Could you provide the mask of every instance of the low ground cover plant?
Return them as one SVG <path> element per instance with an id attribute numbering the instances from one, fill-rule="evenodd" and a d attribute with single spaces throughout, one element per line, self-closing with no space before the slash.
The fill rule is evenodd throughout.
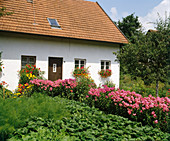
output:
<path id="1" fill-rule="evenodd" d="M 40 117 L 44 119 L 49 119 L 58 120 L 62 118 L 63 117 L 65 117 L 70 114 L 69 113 L 66 109 L 65 107 L 65 103 L 63 102 L 57 101 L 55 100 L 51 97 L 42 95 L 35 93 L 33 96 L 29 97 L 16 98 L 12 98 L 4 99 L 0 98 L 0 139 L 1 141 L 4 140 L 10 136 L 10 133 L 14 132 L 17 128 L 22 127 L 26 124 L 28 118 L 35 117 Z"/>
<path id="2" fill-rule="evenodd" d="M 153 141 L 157 140 L 168 141 L 169 135 L 168 133 L 163 133 L 158 129 L 148 126 L 144 126 L 139 122 L 130 121 L 126 118 L 121 117 L 116 115 L 106 114 L 100 111 L 93 107 L 92 108 L 83 103 L 77 102 L 76 101 L 63 99 L 64 98 L 55 97 L 54 99 L 61 102 L 66 104 L 67 109 L 70 111 L 71 115 L 67 117 L 62 118 L 61 120 L 45 119 L 35 117 L 28 120 L 26 124 L 22 127 L 17 129 L 10 140 L 38 140 L 36 139 L 43 140 L 70 140 L 68 141 L 74 140 L 79 141 L 94 140 L 98 141 L 99 140 L 103 141 L 104 140 L 130 140 L 141 141 L 141 140 L 145 141 L 149 140 Z"/>

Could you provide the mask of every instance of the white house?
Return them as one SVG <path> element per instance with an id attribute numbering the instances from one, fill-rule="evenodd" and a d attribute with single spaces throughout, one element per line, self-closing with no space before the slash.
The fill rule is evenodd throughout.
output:
<path id="1" fill-rule="evenodd" d="M 82 0 L 19 0 L 15 1 L 11 0 L 1 0 L 0 7 L 6 7 L 7 12 L 12 12 L 14 14 L 0 17 L 0 51 L 3 51 L 1 58 L 4 68 L 0 76 L 0 80 L 9 83 L 9 89 L 13 90 L 17 87 L 19 79 L 18 72 L 25 64 L 34 64 L 43 71 L 45 71 L 44 77 L 51 80 L 73 78 L 72 72 L 76 66 L 90 66 L 89 69 L 90 73 L 96 84 L 100 84 L 106 81 L 112 81 L 119 87 L 119 71 L 120 66 L 118 62 L 115 62 L 115 58 L 114 51 L 118 51 L 123 43 L 128 43 L 127 39 L 111 20 L 98 3 Z M 112 70 L 112 75 L 106 79 L 107 78 L 101 78 L 98 72 L 102 69 L 108 69 L 108 68 Z M 57 67 L 56 71 L 50 69 L 53 67 Z"/>

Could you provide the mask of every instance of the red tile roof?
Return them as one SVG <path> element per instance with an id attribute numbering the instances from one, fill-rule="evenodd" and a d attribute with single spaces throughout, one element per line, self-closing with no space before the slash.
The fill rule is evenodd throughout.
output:
<path id="1" fill-rule="evenodd" d="M 6 7 L 7 11 L 15 12 L 11 15 L 0 17 L 0 30 L 7 31 L 36 34 L 43 35 L 47 35 L 60 37 L 64 37 L 80 39 L 111 42 L 118 43 L 129 43 L 125 37 L 119 30 L 103 10 L 96 2 L 93 2 L 81 0 L 33 0 L 33 3 L 30 3 L 25 0 L 0 0 L 0 7 Z M 56 19 L 61 27 L 61 29 L 52 29 L 47 19 L 48 18 L 52 18 Z"/>

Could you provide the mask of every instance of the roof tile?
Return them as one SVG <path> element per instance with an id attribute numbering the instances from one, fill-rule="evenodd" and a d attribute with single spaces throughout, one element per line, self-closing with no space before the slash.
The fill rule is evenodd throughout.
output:
<path id="1" fill-rule="evenodd" d="M 125 37 L 114 24 L 106 14 L 97 3 L 88 1 L 80 0 L 34 0 L 33 4 L 28 2 L 25 0 L 18 0 L 14 2 L 13 0 L 0 0 L 0 7 L 6 7 L 8 11 L 12 12 L 13 10 L 14 14 L 7 16 L 0 17 L 1 22 L 0 23 L 0 30 L 9 31 L 28 33 L 46 35 L 65 37 L 91 40 L 111 42 L 118 43 L 129 43 Z M 62 29 L 52 29 L 49 24 L 47 18 L 52 18 L 57 19 Z"/>

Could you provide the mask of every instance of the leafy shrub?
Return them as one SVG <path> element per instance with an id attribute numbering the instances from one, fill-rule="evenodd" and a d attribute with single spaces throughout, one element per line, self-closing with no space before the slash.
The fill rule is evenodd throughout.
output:
<path id="1" fill-rule="evenodd" d="M 73 93 L 74 88 L 77 86 L 76 79 L 70 79 L 60 80 L 52 81 L 48 80 L 34 79 L 35 80 L 31 80 L 30 82 L 33 86 L 33 91 L 38 92 L 40 92 L 47 95 L 51 96 L 55 96 L 60 95 L 65 97 L 69 97 L 69 95 L 72 91 Z"/>
<path id="2" fill-rule="evenodd" d="M 8 84 L 4 81 L 3 80 L 0 84 L 0 97 L 4 99 L 11 97 L 12 97 L 12 93 L 13 94 L 10 90 L 6 89 L 8 88 Z"/>
<path id="3" fill-rule="evenodd" d="M 27 83 L 25 84 L 19 84 L 18 87 L 17 91 L 14 93 L 13 93 L 12 97 L 14 98 L 18 97 L 29 96 L 27 97 L 31 96 L 32 92 L 33 88 L 32 90 L 33 85 Z"/>
<path id="4" fill-rule="evenodd" d="M 85 104 L 74 101 L 72 101 L 56 97 L 54 98 L 56 101 L 60 101 L 67 104 L 66 105 L 67 108 L 71 113 L 70 117 L 64 118 L 58 121 L 54 120 L 35 118 L 30 119 L 24 127 L 18 129 L 15 133 L 13 139 L 26 139 L 26 138 L 34 140 L 36 139 L 41 140 L 45 139 L 46 140 L 56 140 L 58 134 L 60 139 L 77 140 L 75 141 L 84 140 L 133 140 L 137 141 L 146 140 L 161 140 L 168 141 L 169 135 L 168 133 L 164 133 L 157 129 L 152 127 L 146 126 L 142 126 L 142 124 L 138 122 L 134 122 L 122 117 L 116 115 L 106 114 L 100 111 L 95 108 L 91 108 Z"/>
<path id="5" fill-rule="evenodd" d="M 120 84 L 120 89 L 123 89 L 127 91 L 132 91 L 130 92 L 135 91 L 137 93 L 141 94 L 143 96 L 147 96 L 152 95 L 156 97 L 156 93 L 155 86 L 156 88 L 156 83 L 152 83 L 151 85 L 145 85 L 143 80 L 140 78 L 136 78 L 136 80 L 131 79 L 131 76 L 129 75 L 125 75 L 121 77 Z M 166 84 L 159 82 L 159 97 L 164 97 L 168 95 L 166 95 L 168 90 L 170 87 L 168 84 Z"/>
<path id="6" fill-rule="evenodd" d="M 36 78 L 41 78 L 42 79 L 43 72 L 40 71 L 40 68 L 36 68 L 36 66 L 34 65 L 30 66 L 32 65 L 26 65 L 26 67 L 25 68 L 20 70 L 19 73 L 20 79 L 19 80 L 19 84 L 25 84 L 30 82 L 30 80 L 32 80 Z"/>
<path id="7" fill-rule="evenodd" d="M 102 85 L 105 85 L 110 88 L 115 87 L 115 84 L 111 81 L 107 81 Z"/>
<path id="8" fill-rule="evenodd" d="M 34 85 L 33 87 L 33 91 L 38 92 L 40 92 L 46 94 L 50 96 L 56 96 L 60 95 L 61 97 L 65 97 L 69 99 L 73 99 L 78 101 L 82 101 L 85 100 L 85 97 L 88 92 L 92 86 L 93 89 L 94 87 L 95 89 L 96 85 L 90 77 L 79 77 L 76 79 L 72 79 L 58 80 L 54 81 L 54 82 L 49 80 L 45 80 L 35 79 L 30 81 L 30 83 Z"/>
<path id="9" fill-rule="evenodd" d="M 86 95 L 90 89 L 91 88 L 96 88 L 96 84 L 94 83 L 93 79 L 92 79 L 89 77 L 85 78 L 87 77 L 80 77 L 76 79 L 77 85 L 75 88 L 74 93 L 75 95 L 74 100 L 78 101 L 82 102 L 80 101 L 85 101 L 86 99 Z"/>
<path id="10" fill-rule="evenodd" d="M 68 112 L 67 111 L 65 108 L 65 103 L 57 101 L 51 98 L 52 97 L 44 96 L 39 94 L 35 94 L 31 97 L 26 97 L 10 99 L 4 99 L 6 100 L 0 99 L 0 140 L 2 140 L 6 138 L 11 132 L 15 131 L 16 128 L 21 127 L 25 125 L 27 119 L 33 116 L 40 117 L 41 117 L 44 119 L 53 119 L 55 120 L 60 119 L 64 116 L 66 116 Z"/>
<path id="11" fill-rule="evenodd" d="M 168 126 L 167 121 L 168 123 L 169 118 L 168 114 L 169 110 L 170 99 L 168 97 L 162 98 L 156 97 L 158 98 L 152 97 L 154 96 L 149 95 L 149 97 L 141 97 L 143 96 L 134 92 L 133 92 L 121 90 L 114 91 L 114 87 L 113 89 L 106 86 L 103 88 L 93 89 L 91 88 L 87 96 L 86 97 L 89 104 L 94 104 L 91 106 L 95 106 L 108 113 L 111 113 L 123 116 L 136 121 L 140 121 L 145 125 L 151 125 L 154 127 L 160 128 L 165 131 L 168 131 Z"/>

